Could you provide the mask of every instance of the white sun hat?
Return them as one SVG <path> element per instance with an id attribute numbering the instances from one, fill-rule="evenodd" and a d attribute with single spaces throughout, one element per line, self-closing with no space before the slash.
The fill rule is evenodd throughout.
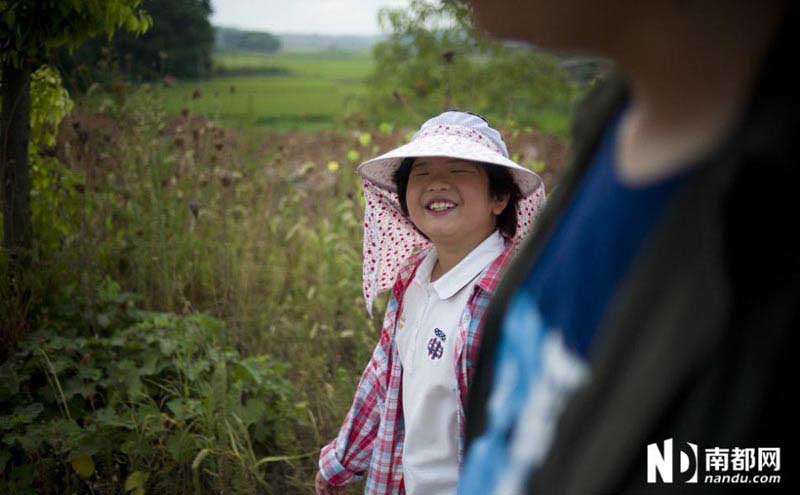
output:
<path id="1" fill-rule="evenodd" d="M 544 183 L 538 175 L 509 159 L 507 149 L 499 132 L 494 129 L 482 118 L 468 112 L 448 111 L 425 122 L 409 143 L 363 163 L 356 169 L 363 179 L 362 183 L 365 199 L 363 256 L 363 294 L 368 313 L 372 316 L 372 305 L 378 294 L 392 287 L 408 259 L 416 252 L 432 245 L 402 212 L 392 176 L 406 157 L 443 157 L 463 159 L 508 168 L 522 195 L 517 204 L 517 229 L 513 239 L 506 240 L 517 247 L 531 229 L 545 202 Z"/>
<path id="2" fill-rule="evenodd" d="M 490 126 L 486 120 L 471 113 L 459 111 L 447 111 L 426 121 L 408 143 L 361 164 L 357 170 L 362 177 L 391 192 L 397 192 L 392 176 L 404 159 L 411 157 L 441 157 L 456 158 L 501 166 L 510 169 L 515 182 L 520 189 L 523 196 L 527 196 L 541 186 L 542 180 L 536 173 L 510 160 L 507 148 L 499 132 Z"/>

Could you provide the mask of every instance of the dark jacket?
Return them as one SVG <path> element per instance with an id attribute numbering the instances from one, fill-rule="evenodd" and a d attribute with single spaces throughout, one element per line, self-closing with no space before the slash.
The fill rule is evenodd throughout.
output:
<path id="1" fill-rule="evenodd" d="M 745 112 L 727 141 L 698 164 L 686 188 L 673 199 L 609 303 L 590 355 L 592 380 L 572 397 L 559 421 L 556 436 L 546 460 L 531 479 L 530 494 L 584 494 L 698 490 L 702 493 L 731 491 L 737 485 L 704 483 L 694 484 L 647 484 L 647 445 L 673 438 L 676 444 L 695 443 L 702 449 L 717 447 L 781 447 L 781 488 L 796 484 L 794 425 L 798 420 L 791 404 L 798 390 L 790 362 L 798 352 L 791 334 L 800 331 L 800 208 L 800 108 L 793 42 L 797 32 L 796 7 L 786 20 L 764 62 Z M 622 79 L 613 77 L 590 97 L 576 120 L 573 162 L 560 186 L 551 197 L 539 225 L 508 270 L 488 309 L 481 352 L 467 411 L 467 445 L 483 431 L 501 320 L 511 296 L 531 269 L 584 174 L 607 122 L 627 99 Z"/>

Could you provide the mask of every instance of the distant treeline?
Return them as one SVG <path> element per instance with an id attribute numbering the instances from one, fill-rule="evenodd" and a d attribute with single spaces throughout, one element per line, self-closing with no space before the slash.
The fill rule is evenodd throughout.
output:
<path id="1" fill-rule="evenodd" d="M 281 48 L 281 41 L 275 36 L 267 32 L 251 31 L 245 31 L 232 28 L 218 27 L 215 30 L 215 49 L 222 51 L 240 51 L 263 52 L 271 53 L 276 51 Z"/>
<path id="2" fill-rule="evenodd" d="M 122 75 L 133 81 L 150 81 L 172 76 L 178 79 L 200 79 L 212 76 L 216 70 L 212 63 L 213 51 L 230 52 L 272 53 L 281 50 L 308 52 L 330 51 L 361 52 L 370 50 L 386 36 L 294 34 L 276 34 L 260 31 L 250 31 L 227 27 L 211 26 L 211 0 L 142 0 L 141 7 L 153 18 L 153 25 L 145 34 L 138 36 L 118 31 L 111 42 L 105 37 L 95 38 L 71 53 L 66 50 L 59 51 L 52 63 L 61 73 L 69 91 L 83 92 L 94 82 L 107 80 Z"/>
<path id="3" fill-rule="evenodd" d="M 386 35 L 332 35 L 310 34 L 287 34 L 276 34 L 282 44 L 282 51 L 305 52 L 333 51 L 344 52 L 362 52 L 371 51 L 376 44 L 386 39 Z"/>
<path id="4" fill-rule="evenodd" d="M 347 35 L 313 34 L 281 33 L 276 34 L 260 31 L 249 31 L 226 27 L 215 26 L 215 49 L 221 51 L 270 53 L 276 51 L 307 52 L 333 51 L 342 52 L 364 52 L 369 51 L 378 43 L 386 39 L 386 35 Z"/>

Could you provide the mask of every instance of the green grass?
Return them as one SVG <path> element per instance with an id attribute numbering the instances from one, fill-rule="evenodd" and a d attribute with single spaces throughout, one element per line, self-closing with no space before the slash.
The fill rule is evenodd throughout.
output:
<path id="1" fill-rule="evenodd" d="M 349 104 L 364 91 L 364 80 L 373 66 L 370 53 L 335 53 L 285 53 L 270 55 L 243 53 L 216 54 L 214 63 L 217 68 L 241 73 L 234 75 L 227 75 L 197 82 L 180 82 L 173 87 L 162 89 L 167 113 L 176 116 L 184 109 L 216 120 L 225 126 L 241 129 L 253 127 L 273 128 L 283 130 L 332 128 L 340 117 L 346 113 Z M 193 97 L 199 88 L 201 97 Z"/>

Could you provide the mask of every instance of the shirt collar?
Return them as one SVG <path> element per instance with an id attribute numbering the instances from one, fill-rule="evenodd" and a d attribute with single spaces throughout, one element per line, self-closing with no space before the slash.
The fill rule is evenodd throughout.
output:
<path id="1" fill-rule="evenodd" d="M 458 292 L 478 275 L 498 256 L 504 252 L 505 243 L 499 231 L 495 231 L 473 250 L 454 267 L 431 284 L 440 299 L 444 300 L 450 298 Z M 434 247 L 427 255 L 418 269 L 418 273 L 414 280 L 424 284 L 429 284 L 431 273 L 438 257 Z"/>

